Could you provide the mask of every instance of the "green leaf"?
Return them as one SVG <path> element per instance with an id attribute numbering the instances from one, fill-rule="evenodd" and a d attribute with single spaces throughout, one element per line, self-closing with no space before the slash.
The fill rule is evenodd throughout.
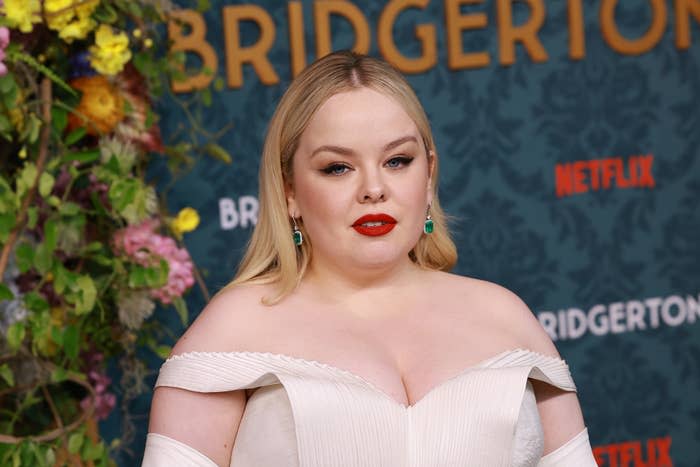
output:
<path id="1" fill-rule="evenodd" d="M 68 373 L 66 369 L 62 368 L 59 367 L 54 369 L 51 374 L 51 381 L 55 383 L 59 383 L 64 381 L 68 378 Z"/>
<path id="2" fill-rule="evenodd" d="M 3 363 L 5 364 L 0 365 L 0 377 L 6 382 L 8 386 L 13 387 L 15 384 L 14 375 L 11 369 L 7 363 Z"/>
<path id="3" fill-rule="evenodd" d="M 63 333 L 61 329 L 57 327 L 53 326 L 51 328 L 51 338 L 55 344 L 56 343 L 59 346 L 63 346 Z"/>
<path id="4" fill-rule="evenodd" d="M 49 249 L 48 245 L 42 243 L 36 248 L 34 256 L 34 260 L 33 264 L 39 273 L 44 274 L 50 270 L 52 266 L 53 262 L 53 250 Z"/>
<path id="5" fill-rule="evenodd" d="M 80 433 L 74 433 L 70 435 L 68 443 L 68 449 L 70 453 L 74 454 L 78 452 L 83 444 L 84 440 L 84 434 Z"/>
<path id="6" fill-rule="evenodd" d="M 7 49 L 8 54 L 8 58 L 14 61 L 23 61 L 38 71 L 42 73 L 73 96 L 77 96 L 76 91 L 71 87 L 61 78 L 49 68 L 39 62 L 32 56 L 16 49 L 13 50 Z"/>
<path id="7" fill-rule="evenodd" d="M 63 333 L 63 347 L 67 356 L 73 361 L 77 357 L 79 349 L 79 332 L 77 328 L 72 325 L 68 325 L 65 329 Z"/>
<path id="8" fill-rule="evenodd" d="M 26 306 L 32 311 L 39 313 L 44 312 L 48 312 L 50 307 L 48 301 L 36 292 L 28 292 L 24 297 L 24 301 Z"/>
<path id="9" fill-rule="evenodd" d="M 101 457 L 105 449 L 103 442 L 93 443 L 87 438 L 81 451 L 81 455 L 83 459 L 88 460 L 95 460 Z"/>
<path id="10" fill-rule="evenodd" d="M 205 12 L 211 8 L 210 1 L 208 0 L 197 0 L 197 11 L 200 12 Z"/>
<path id="11" fill-rule="evenodd" d="M 83 127 L 78 127 L 70 132 L 65 139 L 65 145 L 70 146 L 81 140 L 86 134 L 87 130 Z"/>
<path id="12" fill-rule="evenodd" d="M 57 106 L 53 106 L 51 112 L 52 124 L 56 132 L 61 134 L 67 125 L 67 111 L 62 107 Z"/>
<path id="13" fill-rule="evenodd" d="M 0 77 L 0 92 L 4 94 L 9 93 L 12 89 L 16 88 L 16 83 L 14 79 L 13 75 L 8 73 Z"/>
<path id="14" fill-rule="evenodd" d="M 26 333 L 25 326 L 23 322 L 15 322 L 8 328 L 7 333 L 7 342 L 12 351 L 18 350 L 22 343 L 25 337 Z"/>
<path id="15" fill-rule="evenodd" d="M 31 268 L 34 261 L 34 249 L 27 243 L 21 243 L 16 247 L 15 252 L 15 256 L 18 269 L 21 273 L 25 273 Z"/>
<path id="16" fill-rule="evenodd" d="M 135 197 L 138 186 L 136 180 L 130 179 L 121 179 L 114 182 L 110 188 L 108 194 L 110 201 L 117 212 L 121 213 L 128 205 L 132 203 Z"/>
<path id="17" fill-rule="evenodd" d="M 181 297 L 177 297 L 172 302 L 182 322 L 183 326 L 188 326 L 188 311 L 186 303 Z"/>
<path id="18" fill-rule="evenodd" d="M 79 314 L 84 314 L 90 312 L 93 308 L 96 300 L 97 292 L 93 281 L 90 276 L 82 275 L 77 278 L 76 283 L 78 290 L 78 299 L 76 303 L 75 313 Z"/>
<path id="19" fill-rule="evenodd" d="M 225 86 L 225 82 L 223 78 L 219 76 L 214 81 L 214 89 L 219 92 L 223 90 Z"/>
<path id="20" fill-rule="evenodd" d="M 6 214 L 0 214 L 0 242 L 6 241 L 11 231 L 16 225 L 16 216 L 10 212 Z"/>
<path id="21" fill-rule="evenodd" d="M 44 243 L 46 247 L 52 254 L 55 249 L 57 244 L 57 238 L 58 230 L 56 222 L 52 220 L 47 220 L 44 225 Z"/>
<path id="22" fill-rule="evenodd" d="M 1 283 L 0 284 L 0 301 L 5 300 L 11 300 L 14 298 L 14 294 L 12 292 L 5 284 Z"/>
<path id="23" fill-rule="evenodd" d="M 167 345 L 159 345 L 155 347 L 154 346 L 153 350 L 158 356 L 164 360 L 167 359 L 172 351 L 172 347 Z"/>
<path id="24" fill-rule="evenodd" d="M 40 177 L 39 182 L 39 192 L 41 196 L 45 198 L 50 194 L 55 182 L 55 178 L 51 174 L 47 172 L 43 172 Z"/>
<path id="25" fill-rule="evenodd" d="M 55 208 L 61 205 L 61 199 L 54 195 L 52 195 L 48 197 L 47 201 L 49 205 Z"/>
<path id="26" fill-rule="evenodd" d="M 66 202 L 62 203 L 59 209 L 59 213 L 64 216 L 74 216 L 80 213 L 81 207 L 77 204 L 73 202 Z"/>
<path id="27" fill-rule="evenodd" d="M 50 447 L 47 447 L 45 454 L 45 461 L 47 466 L 54 466 L 56 463 L 56 457 L 54 449 Z"/>
<path id="28" fill-rule="evenodd" d="M 17 179 L 17 196 L 21 199 L 28 190 L 33 186 L 37 176 L 37 169 L 34 163 L 28 162 L 24 166 L 19 175 Z"/>
<path id="29" fill-rule="evenodd" d="M 139 288 L 147 286 L 145 268 L 135 265 L 129 270 L 128 284 L 130 288 Z"/>
<path id="30" fill-rule="evenodd" d="M 206 145 L 205 144 L 204 149 L 209 156 L 213 158 L 221 161 L 227 164 L 232 164 L 232 158 L 228 151 L 219 145 L 214 143 L 210 143 Z"/>
<path id="31" fill-rule="evenodd" d="M 27 216 L 28 216 L 27 227 L 30 229 L 34 229 L 36 226 L 38 218 L 38 208 L 34 206 L 29 208 L 28 207 Z"/>
<path id="32" fill-rule="evenodd" d="M 100 159 L 101 155 L 99 149 L 90 149 L 81 151 L 70 152 L 65 155 L 61 159 L 64 164 L 68 162 L 77 161 L 83 163 L 88 163 L 93 162 Z"/>
<path id="33" fill-rule="evenodd" d="M 210 107 L 212 103 L 212 94 L 210 88 L 205 88 L 201 90 L 201 94 L 202 102 L 203 103 L 205 107 Z"/>
<path id="34" fill-rule="evenodd" d="M 74 274 L 65 269 L 60 262 L 55 262 L 53 270 L 54 277 L 53 284 L 54 289 L 58 294 L 62 294 L 68 285 L 74 281 Z"/>

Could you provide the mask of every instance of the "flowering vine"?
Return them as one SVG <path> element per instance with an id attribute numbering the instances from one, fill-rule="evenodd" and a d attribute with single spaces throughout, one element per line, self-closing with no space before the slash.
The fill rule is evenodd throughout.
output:
<path id="1" fill-rule="evenodd" d="M 153 98 L 168 90 L 167 81 L 182 74 L 182 57 L 164 50 L 165 40 L 159 36 L 174 6 L 167 0 L 0 0 L 0 246 L 0 407 L 0 465 L 113 465 L 112 456 L 129 443 L 129 400 L 145 390 L 145 365 L 137 356 L 137 348 L 165 358 L 171 349 L 162 341 L 165 331 L 152 317 L 158 307 L 176 312 L 184 327 L 189 320 L 184 295 L 198 282 L 206 298 L 207 291 L 183 240 L 200 223 L 198 212 L 189 206 L 170 216 L 156 182 L 146 177 L 148 163 L 155 158 L 165 159 L 177 177 L 182 167 L 192 163 L 192 153 L 211 154 L 222 161 L 231 159 L 209 134 L 195 135 L 194 140 L 163 142 Z M 100 435 L 97 421 L 107 419 L 117 406 L 122 407 L 125 427 L 121 438 L 108 444 Z M 110 376 L 109 367 L 118 364 L 124 374 L 119 382 Z M 190 101 L 205 105 L 207 100 L 195 94 Z"/>

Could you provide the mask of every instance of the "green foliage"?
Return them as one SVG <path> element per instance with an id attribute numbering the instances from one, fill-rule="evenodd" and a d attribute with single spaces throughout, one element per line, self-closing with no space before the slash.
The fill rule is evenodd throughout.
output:
<path id="1" fill-rule="evenodd" d="M 186 326 L 190 320 L 183 290 L 172 293 L 171 263 L 181 256 L 180 236 L 165 229 L 174 224 L 167 212 L 164 192 L 157 193 L 144 176 L 154 151 L 161 152 L 175 179 L 203 156 L 230 164 L 233 157 L 217 143 L 218 136 L 205 132 L 198 123 L 202 112 L 225 87 L 224 79 L 216 76 L 213 87 L 173 101 L 181 105 L 188 125 L 186 132 L 176 134 L 172 145 L 162 147 L 155 131 L 142 140 L 143 132 L 157 129 L 159 116 L 150 103 L 169 92 L 169 83 L 182 74 L 186 54 L 166 52 L 167 38 L 162 37 L 167 16 L 160 1 L 100 0 L 91 15 L 96 22 L 128 36 L 132 63 L 117 75 L 72 78 L 74 54 L 96 46 L 94 31 L 67 44 L 48 24 L 35 25 L 42 40 L 14 40 L 21 36 L 13 30 L 5 61 L 10 71 L 0 78 L 0 249 L 11 260 L 0 268 L 0 301 L 12 301 L 13 315 L 1 317 L 7 325 L 0 336 L 0 348 L 5 349 L 0 366 L 0 388 L 4 395 L 0 412 L 0 433 L 18 437 L 15 443 L 0 444 L 0 466 L 28 465 L 51 466 L 69 453 L 97 466 L 111 465 L 110 454 L 123 445 L 119 439 L 109 447 L 82 426 L 73 424 L 82 414 L 81 400 L 98 386 L 93 375 L 104 373 L 107 363 L 119 360 L 128 376 L 142 384 L 145 372 L 128 374 L 130 368 L 145 368 L 135 355 L 138 342 L 164 359 L 171 353 L 171 338 L 159 323 L 147 321 L 158 297 Z M 58 428 L 54 412 L 59 414 L 64 433 L 54 439 L 38 442 L 36 436 Z M 198 0 L 196 7 L 200 12 L 209 9 L 208 0 Z M 132 387 L 107 391 L 131 394 Z"/>

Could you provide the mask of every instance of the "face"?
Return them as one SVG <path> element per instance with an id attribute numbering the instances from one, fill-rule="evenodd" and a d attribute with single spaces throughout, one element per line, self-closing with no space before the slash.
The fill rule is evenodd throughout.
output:
<path id="1" fill-rule="evenodd" d="M 304 232 L 313 244 L 311 268 L 324 264 L 359 269 L 378 268 L 411 263 L 408 254 L 421 236 L 427 208 L 431 201 L 429 158 L 415 123 L 396 101 L 368 87 L 332 95 L 316 112 L 302 135 L 293 160 L 293 181 L 287 186 L 288 215 L 302 219 Z"/>

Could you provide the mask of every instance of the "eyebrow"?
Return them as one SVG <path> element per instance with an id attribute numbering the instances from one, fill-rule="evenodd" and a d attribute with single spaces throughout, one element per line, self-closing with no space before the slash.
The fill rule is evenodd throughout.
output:
<path id="1" fill-rule="evenodd" d="M 311 159 L 317 154 L 324 151 L 331 152 L 347 156 L 352 156 L 355 152 L 351 149 L 340 146 L 332 145 L 322 145 L 314 150 L 311 154 Z M 382 152 L 386 152 L 399 146 L 407 142 L 411 142 L 418 143 L 417 139 L 413 135 L 408 135 L 399 138 L 385 145 Z"/>

